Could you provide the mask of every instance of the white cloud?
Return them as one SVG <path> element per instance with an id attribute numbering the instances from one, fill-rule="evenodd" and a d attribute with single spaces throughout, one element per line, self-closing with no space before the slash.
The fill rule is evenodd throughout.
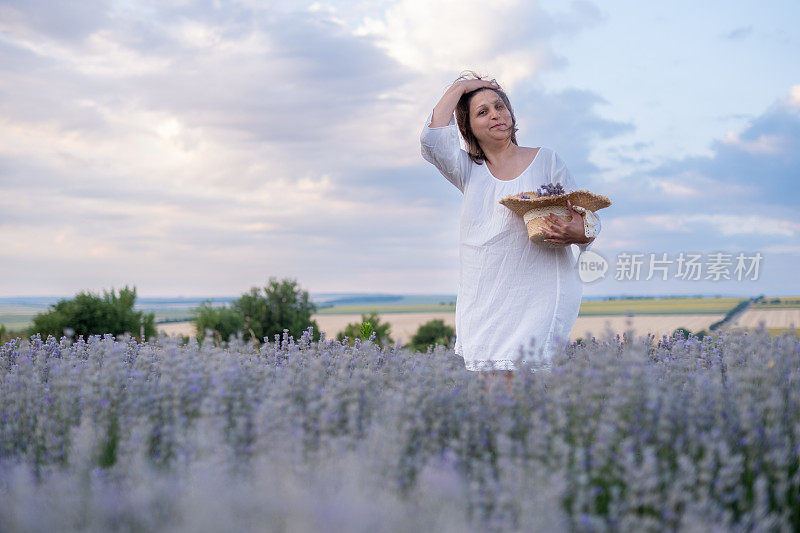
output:
<path id="1" fill-rule="evenodd" d="M 788 100 L 790 105 L 796 109 L 800 110 L 800 84 L 792 86 L 789 92 L 789 96 Z"/>
<path id="2" fill-rule="evenodd" d="M 566 29 L 534 2 L 523 0 L 501 0 L 490 2 L 475 0 L 401 0 L 393 3 L 380 14 L 363 18 L 354 33 L 372 37 L 392 57 L 402 64 L 419 73 L 452 75 L 462 69 L 472 69 L 495 77 L 510 88 L 546 69 L 554 67 L 564 61 L 554 53 L 549 41 L 553 34 L 562 31 L 573 31 L 574 27 Z M 569 13 L 564 18 L 578 17 L 578 13 Z"/>
<path id="3" fill-rule="evenodd" d="M 800 234 L 800 223 L 795 221 L 758 215 L 712 214 L 679 212 L 666 214 L 643 214 L 615 217 L 603 225 L 611 232 L 624 235 L 632 231 L 637 234 L 645 234 L 652 231 L 682 233 L 695 233 L 705 228 L 712 228 L 722 236 L 747 235 L 752 235 L 776 237 L 793 237 Z"/>
<path id="4" fill-rule="evenodd" d="M 765 253 L 776 254 L 800 255 L 800 244 L 778 244 L 765 247 L 761 250 Z"/>
<path id="5" fill-rule="evenodd" d="M 695 188 L 679 183 L 667 180 L 655 179 L 654 183 L 660 191 L 668 195 L 678 197 L 695 197 L 703 193 Z"/>
<path id="6" fill-rule="evenodd" d="M 175 26 L 173 32 L 179 42 L 188 47 L 192 48 L 209 50 L 213 52 L 217 50 L 220 46 L 225 44 L 222 34 L 221 28 L 212 26 L 198 21 L 189 20 L 185 20 Z"/>
<path id="7" fill-rule="evenodd" d="M 728 131 L 722 140 L 724 144 L 736 147 L 752 155 L 768 155 L 766 156 L 780 155 L 786 151 L 789 146 L 789 142 L 781 135 L 771 135 L 763 134 L 754 139 L 750 140 L 741 139 L 736 131 Z"/>
<path id="8" fill-rule="evenodd" d="M 166 72 L 172 63 L 170 59 L 135 50 L 119 42 L 109 30 L 99 30 L 89 36 L 85 41 L 70 43 L 44 35 L 32 34 L 29 29 L 0 24 L 0 41 L 31 52 L 42 58 L 52 60 L 62 68 L 73 69 L 81 74 L 115 77 L 127 77 Z"/>
<path id="9" fill-rule="evenodd" d="M 639 220 L 640 223 L 648 225 L 653 229 L 663 230 L 675 232 L 688 233 L 692 231 L 687 225 L 687 217 L 662 214 L 658 214 L 656 215 L 646 215 L 634 218 Z"/>
<path id="10" fill-rule="evenodd" d="M 743 235 L 783 236 L 792 237 L 800 233 L 800 223 L 779 218 L 771 218 L 759 215 L 713 214 L 700 214 L 682 217 L 687 223 L 700 224 L 707 224 L 713 226 L 724 236 Z"/>

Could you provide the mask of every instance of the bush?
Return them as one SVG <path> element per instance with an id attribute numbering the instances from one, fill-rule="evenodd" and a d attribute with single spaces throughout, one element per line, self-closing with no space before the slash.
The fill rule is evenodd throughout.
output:
<path id="1" fill-rule="evenodd" d="M 390 334 L 390 323 L 381 323 L 379 315 L 375 312 L 371 312 L 369 315 L 361 314 L 361 323 L 351 323 L 346 326 L 345 329 L 337 334 L 337 340 L 342 341 L 347 337 L 350 345 L 352 346 L 356 339 L 366 340 L 375 332 L 375 342 L 382 346 L 389 346 L 395 343 Z"/>
<path id="2" fill-rule="evenodd" d="M 285 279 L 280 281 L 270 277 L 269 284 L 261 289 L 254 287 L 233 302 L 231 306 L 213 307 L 208 301 L 195 310 L 197 335 L 201 339 L 205 334 L 206 329 L 213 330 L 218 342 L 228 340 L 231 335 L 242 332 L 244 339 L 261 341 L 265 339 L 272 340 L 275 335 L 282 335 L 285 329 L 296 339 L 300 338 L 305 330 L 310 327 L 314 328 L 313 339 L 318 340 L 320 335 L 318 325 L 311 317 L 317 308 L 309 299 L 308 292 L 300 289 L 295 280 Z"/>
<path id="3" fill-rule="evenodd" d="M 230 338 L 230 336 L 244 331 L 244 317 L 239 311 L 233 308 L 225 306 L 219 307 L 213 307 L 210 301 L 206 301 L 193 311 L 195 320 L 196 334 L 197 338 L 201 340 L 205 337 L 207 329 L 211 331 L 217 343 Z"/>
<path id="4" fill-rule="evenodd" d="M 156 337 L 154 314 L 134 310 L 136 295 L 136 288 L 129 289 L 126 285 L 117 295 L 113 288 L 110 292 L 104 291 L 102 297 L 89 292 L 81 292 L 73 299 L 64 299 L 52 305 L 50 311 L 36 315 L 29 331 L 30 335 L 39 334 L 45 337 L 49 335 L 59 338 L 63 335 L 85 336 L 109 334 L 120 335 L 127 333 L 139 338 L 143 326 L 145 338 Z"/>
<path id="5" fill-rule="evenodd" d="M 455 331 L 453 327 L 446 325 L 442 319 L 433 319 L 421 325 L 416 333 L 412 337 L 408 347 L 418 351 L 427 351 L 429 346 L 438 344 L 443 345 L 449 348 L 452 347 L 453 340 L 455 336 Z"/>
<path id="6" fill-rule="evenodd" d="M 692 335 L 691 331 L 687 328 L 683 327 L 679 327 L 672 333 L 672 337 L 676 337 L 677 336 L 683 339 L 687 339 Z"/>

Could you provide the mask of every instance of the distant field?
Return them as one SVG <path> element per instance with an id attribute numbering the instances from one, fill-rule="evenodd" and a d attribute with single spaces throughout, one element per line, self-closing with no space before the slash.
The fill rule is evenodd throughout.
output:
<path id="1" fill-rule="evenodd" d="M 410 313 L 447 312 L 455 312 L 455 305 L 445 304 L 400 305 L 343 305 L 319 309 L 315 314 L 320 315 L 368 314 L 371 312 L 376 312 L 380 314 Z"/>
<path id="2" fill-rule="evenodd" d="M 582 303 L 579 318 L 572 336 L 584 336 L 587 331 L 597 334 L 602 333 L 608 325 L 614 332 L 627 330 L 626 315 L 632 314 L 635 319 L 632 324 L 637 332 L 669 333 L 678 327 L 685 327 L 693 331 L 697 331 L 718 320 L 743 299 L 737 298 L 667 298 L 587 300 Z M 321 327 L 330 335 L 334 335 L 349 322 L 357 322 L 362 314 L 376 312 L 393 325 L 393 333 L 400 338 L 408 338 L 420 324 L 432 318 L 443 318 L 451 325 L 455 309 L 454 303 L 446 294 L 422 297 L 378 297 L 340 298 L 320 307 L 315 314 Z M 781 297 L 754 305 L 732 325 L 742 327 L 755 327 L 763 321 L 767 328 L 785 328 L 800 324 L 800 297 Z M 179 307 L 171 307 L 167 301 L 159 309 L 154 302 L 147 302 L 155 314 L 160 330 L 170 334 L 193 334 L 191 309 L 197 302 L 181 302 Z M 0 322 L 9 330 L 20 330 L 28 326 L 36 313 L 46 310 L 45 301 L 38 305 L 20 305 L 18 301 L 0 305 Z"/>
<path id="3" fill-rule="evenodd" d="M 381 317 L 381 323 L 390 323 L 390 334 L 395 341 L 408 342 L 421 324 L 434 319 L 441 319 L 448 325 L 454 327 L 455 312 L 412 312 L 396 313 Z M 312 317 L 317 323 L 321 331 L 325 332 L 328 338 L 335 338 L 338 333 L 344 330 L 349 323 L 360 323 L 362 314 L 317 314 Z M 177 322 L 166 324 L 159 324 L 157 328 L 159 332 L 169 335 L 186 336 L 195 336 L 195 327 L 193 322 Z"/>
<path id="4" fill-rule="evenodd" d="M 767 328 L 767 330 L 771 336 L 783 335 L 790 332 L 794 334 L 795 336 L 800 337 L 800 329 L 794 328 L 789 329 L 785 328 Z"/>
<path id="5" fill-rule="evenodd" d="M 143 297 L 137 299 L 135 310 L 154 313 L 156 323 L 163 323 L 193 320 L 192 310 L 204 302 L 210 302 L 214 305 L 223 305 L 228 303 L 233 299 L 221 297 L 197 298 L 163 298 Z M 0 324 L 11 330 L 18 330 L 28 327 L 32 322 L 36 314 L 46 312 L 55 304 L 63 298 L 60 297 L 11 297 L 7 298 L 0 298 Z"/>
<path id="6" fill-rule="evenodd" d="M 8 330 L 12 331 L 22 329 L 27 327 L 31 324 L 32 316 L 30 315 L 2 315 L 0 318 L 0 325 L 2 325 Z"/>
<path id="7" fill-rule="evenodd" d="M 425 312 L 415 313 L 409 312 L 407 313 L 397 313 L 390 316 L 381 317 L 381 323 L 390 323 L 390 334 L 395 341 L 407 343 L 417 331 L 419 326 L 431 320 L 440 319 L 453 328 L 455 324 L 455 312 Z M 344 330 L 349 323 L 360 323 L 361 314 L 343 315 L 322 315 L 318 314 L 314 316 L 321 331 L 325 331 L 327 338 L 335 338 L 336 334 Z"/>
<path id="8" fill-rule="evenodd" d="M 25 328 L 31 325 L 36 314 L 47 311 L 44 309 L 10 309 L 7 305 L 0 308 L 0 324 L 5 326 L 8 330 L 16 330 Z M 184 321 L 188 321 L 194 318 L 190 310 L 174 309 L 176 310 L 166 310 L 146 311 L 154 313 L 156 323 L 163 323 Z"/>
<path id="9" fill-rule="evenodd" d="M 625 315 L 631 312 L 636 315 L 656 314 L 660 315 L 675 314 L 724 314 L 741 300 L 737 298 L 650 298 L 640 299 L 588 300 L 583 302 L 580 311 L 581 316 L 616 315 Z M 315 314 L 322 315 L 346 315 L 374 312 L 381 314 L 438 312 L 452 312 L 456 309 L 454 300 L 445 296 L 434 296 L 426 298 L 419 297 L 375 298 L 373 302 L 365 298 L 343 299 L 331 306 L 321 304 Z M 29 324 L 35 314 L 47 310 L 47 306 L 0 305 L 0 324 L 24 326 Z M 179 307 L 144 308 L 145 312 L 154 312 L 157 323 L 192 320 L 192 307 L 184 304 Z M 781 304 L 773 303 L 757 304 L 759 308 L 789 307 L 795 305 L 800 306 L 800 297 L 791 299 L 781 299 Z"/>
<path id="10" fill-rule="evenodd" d="M 743 299 L 737 298 L 718 297 L 720 298 L 682 298 L 638 299 L 592 300 L 582 302 L 580 310 L 580 316 L 616 316 L 630 314 L 636 315 L 679 315 L 683 314 L 694 315 L 706 314 L 711 315 L 723 315 L 738 304 Z"/>
<path id="11" fill-rule="evenodd" d="M 639 335 L 650 333 L 659 336 L 672 333 L 675 329 L 682 327 L 694 332 L 708 329 L 709 325 L 722 318 L 722 315 L 703 314 L 695 315 L 673 315 L 649 315 L 629 317 L 621 316 L 591 316 L 578 318 L 570 335 L 571 341 L 578 338 L 603 337 L 609 332 L 621 334 L 629 330 Z M 424 312 L 422 313 L 398 313 L 381 316 L 381 323 L 390 323 L 390 334 L 395 341 L 406 343 L 422 324 L 432 319 L 441 319 L 451 327 L 455 326 L 455 312 Z M 313 317 L 317 322 L 320 330 L 325 332 L 328 338 L 334 338 L 338 332 L 343 331 L 347 324 L 360 322 L 361 314 L 317 315 Z M 158 330 L 168 335 L 191 336 L 195 334 L 194 324 L 190 321 L 159 325 Z"/>
<path id="12" fill-rule="evenodd" d="M 782 297 L 778 298 L 766 298 L 765 301 L 759 302 L 751 305 L 751 309 L 800 309 L 800 297 Z"/>
<path id="13" fill-rule="evenodd" d="M 701 314 L 716 315 L 724 314 L 738 304 L 743 299 L 721 297 L 719 298 L 667 298 L 596 300 L 583 301 L 580 310 L 580 316 L 624 316 L 630 312 L 636 315 L 677 315 L 684 314 L 697 315 Z M 317 315 L 331 315 L 367 313 L 374 311 L 380 314 L 434 312 L 446 312 L 455 310 L 455 305 L 445 304 L 410 305 L 395 304 L 379 305 L 362 305 L 339 305 L 318 310 Z"/>
<path id="14" fill-rule="evenodd" d="M 734 327 L 751 328 L 755 328 L 763 323 L 766 328 L 771 329 L 780 329 L 787 330 L 793 327 L 800 328 L 800 307 L 796 308 L 750 308 L 737 318 L 732 325 Z"/>
<path id="15" fill-rule="evenodd" d="M 9 330 L 17 330 L 22 329 L 30 325 L 34 316 L 38 313 L 42 312 L 46 310 L 46 306 L 36 306 L 12 304 L 0 305 L 0 325 L 5 326 Z"/>
<path id="16" fill-rule="evenodd" d="M 672 334 L 677 328 L 685 328 L 694 333 L 704 330 L 708 331 L 710 325 L 721 319 L 724 315 L 704 314 L 669 314 L 665 315 L 636 315 L 632 317 L 616 316 L 579 316 L 574 325 L 570 335 L 570 341 L 579 338 L 603 337 L 610 332 L 614 334 L 621 334 L 631 330 L 636 335 L 654 334 L 658 337 Z"/>
<path id="17" fill-rule="evenodd" d="M 191 309 L 175 309 L 173 310 L 169 309 L 165 310 L 145 311 L 148 312 L 153 312 L 155 316 L 155 322 L 158 323 L 174 322 L 191 320 L 195 319 Z"/>

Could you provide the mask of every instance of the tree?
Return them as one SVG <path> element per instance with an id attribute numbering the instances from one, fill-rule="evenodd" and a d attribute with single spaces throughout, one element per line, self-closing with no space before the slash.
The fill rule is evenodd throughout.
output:
<path id="1" fill-rule="evenodd" d="M 218 343 L 224 340 L 228 340 L 230 336 L 244 331 L 244 318 L 238 310 L 225 306 L 213 307 L 210 301 L 206 301 L 193 311 L 195 319 L 196 335 L 198 339 L 202 340 L 205 336 L 207 330 L 211 330 L 217 342 Z"/>
<path id="2" fill-rule="evenodd" d="M 369 315 L 361 314 L 361 323 L 351 323 L 346 326 L 345 329 L 337 334 L 337 340 L 342 341 L 347 337 L 351 346 L 358 339 L 364 340 L 368 339 L 373 332 L 375 333 L 375 341 L 382 346 L 389 346 L 394 343 L 390 335 L 390 323 L 381 323 L 379 315 L 375 312 L 371 312 Z"/>
<path id="3" fill-rule="evenodd" d="M 89 292 L 82 292 L 76 295 L 74 299 L 64 299 L 52 305 L 50 311 L 36 315 L 29 331 L 31 335 L 38 333 L 44 336 L 51 335 L 58 338 L 66 334 L 72 334 L 76 336 L 84 336 L 109 334 L 118 335 L 128 333 L 138 338 L 143 328 L 145 337 L 156 337 L 156 332 L 154 314 L 134 310 L 136 295 L 136 288 L 129 289 L 126 285 L 117 295 L 113 287 L 110 292 L 104 291 L 102 297 Z"/>
<path id="4" fill-rule="evenodd" d="M 433 319 L 421 325 L 416 333 L 411 337 L 410 347 L 415 350 L 420 351 L 427 350 L 429 346 L 439 344 L 449 347 L 451 347 L 455 334 L 455 330 L 450 326 L 446 325 L 442 319 Z"/>
<path id="5" fill-rule="evenodd" d="M 274 278 L 270 278 L 269 283 L 263 290 L 263 296 L 259 289 L 253 288 L 233 303 L 233 308 L 237 310 L 244 318 L 243 330 L 245 338 L 253 338 L 260 340 L 265 338 L 272 340 L 275 335 L 281 335 L 286 328 L 295 339 L 300 338 L 304 331 L 310 326 L 314 328 L 314 339 L 319 339 L 319 329 L 317 323 L 311 318 L 316 309 L 315 304 L 309 300 L 308 292 L 300 290 L 296 281 L 289 279 L 279 281 Z"/>
<path id="6" fill-rule="evenodd" d="M 282 335 L 284 330 L 288 330 L 289 334 L 298 340 L 309 326 L 314 328 L 313 339 L 318 340 L 320 335 L 317 323 L 311 318 L 316 309 L 315 304 L 310 301 L 308 292 L 300 289 L 296 281 L 289 279 L 278 280 L 270 277 L 268 285 L 260 289 L 255 287 L 232 302 L 231 306 L 211 307 L 210 302 L 206 302 L 195 310 L 198 339 L 204 337 L 206 328 L 214 331 L 218 342 L 227 341 L 231 334 L 242 332 L 244 339 L 272 340 L 275 335 Z"/>

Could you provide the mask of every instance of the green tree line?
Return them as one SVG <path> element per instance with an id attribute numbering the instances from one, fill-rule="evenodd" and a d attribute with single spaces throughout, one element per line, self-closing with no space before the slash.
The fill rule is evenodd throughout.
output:
<path id="1" fill-rule="evenodd" d="M 241 335 L 244 340 L 272 340 L 286 331 L 295 338 L 300 338 L 305 331 L 312 327 L 312 340 L 320 340 L 319 325 L 311 318 L 317 310 L 307 291 L 301 289 L 296 280 L 271 278 L 266 286 L 252 288 L 229 305 L 215 306 L 208 300 L 193 311 L 197 338 L 202 341 L 210 336 L 217 345 L 229 341 L 232 336 Z M 140 340 L 157 336 L 154 314 L 135 310 L 136 288 L 125 287 L 118 292 L 113 289 L 100 295 L 82 291 L 71 299 L 63 299 L 52 305 L 48 311 L 35 316 L 31 327 L 24 334 L 60 337 L 65 335 L 72 337 L 109 334 L 116 335 L 129 334 Z M 365 340 L 370 339 L 382 346 L 389 346 L 395 343 L 390 334 L 390 324 L 382 322 L 378 313 L 361 315 L 361 322 L 348 324 L 344 331 L 338 333 L 337 340 L 353 343 L 358 339 Z M 432 345 L 440 344 L 450 347 L 455 335 L 453 328 L 444 324 L 443 320 L 432 320 L 420 327 L 407 346 L 413 349 L 425 351 Z M 0 341 L 7 341 L 13 334 L 0 325 Z"/>
<path id="2" fill-rule="evenodd" d="M 110 334 L 115 335 L 130 334 L 138 339 L 144 334 L 145 339 L 155 337 L 156 333 L 154 314 L 135 310 L 136 288 L 130 288 L 126 286 L 117 293 L 114 289 L 110 291 L 104 291 L 102 296 L 89 292 L 81 292 L 71 299 L 63 299 L 52 305 L 47 312 L 37 314 L 27 333 L 31 335 L 38 333 L 44 337 L 51 335 L 58 338 L 62 336 L 84 336 Z"/>

